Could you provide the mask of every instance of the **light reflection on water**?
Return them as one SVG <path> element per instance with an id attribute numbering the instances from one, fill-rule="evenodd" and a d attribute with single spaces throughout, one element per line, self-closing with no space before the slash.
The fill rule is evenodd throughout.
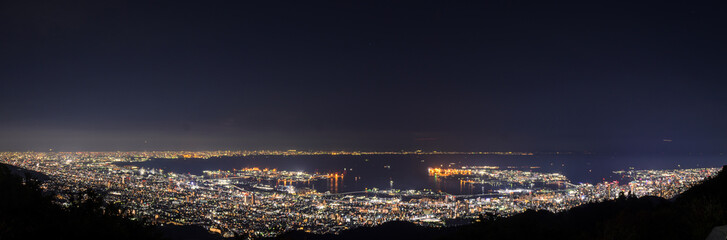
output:
<path id="1" fill-rule="evenodd" d="M 530 171 L 563 173 L 572 183 L 587 182 L 594 183 L 606 180 L 615 180 L 612 171 L 631 168 L 640 169 L 665 169 L 707 167 L 719 167 L 727 163 L 727 158 L 723 156 L 638 156 L 626 157 L 579 155 L 545 155 L 523 156 L 471 155 L 383 155 L 343 156 L 317 155 L 315 156 L 262 156 L 228 157 L 205 159 L 156 159 L 139 163 L 120 163 L 120 165 L 134 165 L 147 168 L 160 168 L 168 171 L 201 175 L 203 170 L 229 170 L 247 167 L 275 168 L 282 170 L 327 174 L 338 174 L 337 177 L 307 182 L 291 182 L 261 181 L 271 186 L 290 185 L 315 189 L 321 192 L 329 191 L 333 193 L 360 191 L 373 188 L 384 189 L 427 189 L 455 194 L 478 194 L 491 191 L 495 188 L 513 188 L 518 186 L 498 186 L 467 181 L 452 177 L 430 176 L 427 169 L 431 167 L 497 166 L 503 169 L 509 167 L 526 168 Z"/>

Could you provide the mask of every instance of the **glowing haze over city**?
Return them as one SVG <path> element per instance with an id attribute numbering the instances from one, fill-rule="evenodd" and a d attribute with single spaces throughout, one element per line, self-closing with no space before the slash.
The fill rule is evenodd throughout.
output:
<path id="1" fill-rule="evenodd" d="M 101 193 L 103 205 L 118 207 L 118 216 L 152 226 L 196 226 L 217 237 L 265 238 L 297 231 L 309 234 L 337 234 L 354 229 L 402 221 L 430 228 L 442 229 L 510 217 L 530 210 L 560 213 L 586 204 L 649 197 L 673 199 L 691 187 L 717 175 L 727 159 L 727 123 L 725 7 L 706 4 L 577 3 L 557 5 L 516 1 L 487 1 L 479 4 L 439 2 L 316 2 L 91 1 L 19 1 L 0 4 L 0 134 L 0 163 L 44 176 L 38 187 L 57 207 L 73 209 L 74 197 L 91 190 Z"/>

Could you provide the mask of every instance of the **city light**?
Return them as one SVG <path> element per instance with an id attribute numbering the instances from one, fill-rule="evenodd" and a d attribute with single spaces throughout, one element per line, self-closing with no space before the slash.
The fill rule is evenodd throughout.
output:
<path id="1" fill-rule="evenodd" d="M 343 193 L 333 192 L 322 193 L 308 187 L 296 187 L 295 184 L 323 180 L 337 186 L 344 176 L 340 173 L 313 173 L 254 167 L 228 171 L 210 170 L 201 175 L 171 172 L 128 165 L 120 166 L 114 163 L 147 161 L 154 158 L 178 158 L 197 157 L 204 158 L 258 154 L 319 154 L 311 152 L 283 151 L 221 152 L 80 152 L 70 153 L 10 152 L 0 153 L 0 162 L 40 172 L 50 176 L 50 180 L 43 183 L 42 188 L 51 193 L 58 204 L 68 205 L 71 195 L 90 189 L 108 193 L 105 201 L 119 205 L 124 216 L 147 220 L 153 224 L 194 225 L 205 226 L 208 230 L 225 236 L 242 235 L 253 237 L 269 237 L 293 230 L 303 230 L 314 233 L 337 233 L 343 230 L 364 226 L 372 226 L 395 220 L 409 221 L 423 225 L 437 227 L 444 226 L 449 219 L 469 219 L 473 221 L 485 213 L 508 216 L 530 209 L 541 209 L 557 212 L 587 203 L 614 199 L 627 193 L 633 196 L 656 196 L 671 198 L 708 177 L 715 175 L 719 168 L 614 171 L 622 181 L 572 184 L 563 174 L 534 172 L 530 166 L 521 170 L 491 166 L 466 166 L 459 168 L 428 168 L 428 174 L 438 180 L 447 179 L 458 180 L 461 186 L 482 187 L 482 193 L 457 195 L 427 189 L 409 190 L 368 188 L 364 191 Z M 484 192 L 485 187 L 493 190 Z"/>

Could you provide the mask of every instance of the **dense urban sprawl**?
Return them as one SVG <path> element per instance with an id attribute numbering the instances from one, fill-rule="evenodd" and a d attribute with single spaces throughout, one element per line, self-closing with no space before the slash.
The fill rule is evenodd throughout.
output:
<path id="1" fill-rule="evenodd" d="M 197 152 L 78 152 L 74 153 L 28 152 L 0 153 L 0 162 L 44 173 L 51 178 L 41 186 L 60 204 L 69 205 L 72 197 L 88 189 L 106 193 L 106 201 L 120 207 L 121 214 L 130 218 L 142 219 L 153 224 L 200 225 L 225 236 L 271 237 L 292 229 L 316 233 L 336 233 L 342 230 L 363 226 L 372 226 L 395 220 L 409 221 L 428 226 L 440 226 L 473 220 L 486 213 L 507 216 L 531 209 L 544 209 L 552 211 L 561 211 L 586 203 L 613 199 L 626 194 L 639 197 L 649 195 L 671 198 L 704 179 L 717 173 L 718 168 L 615 171 L 626 183 L 610 182 L 573 184 L 563 175 L 556 173 L 544 173 L 527 170 L 500 169 L 494 166 L 472 166 L 457 168 L 429 168 L 429 174 L 436 178 L 455 178 L 466 184 L 487 186 L 495 190 L 480 194 L 456 195 L 424 189 L 417 190 L 377 189 L 346 193 L 321 193 L 309 188 L 295 188 L 293 183 L 309 181 L 338 181 L 343 175 L 300 172 L 272 169 L 248 168 L 230 171 L 205 171 L 203 175 L 186 174 L 115 164 L 119 162 L 137 162 L 157 158 L 202 158 L 255 155 L 374 154 L 357 152 L 319 152 L 271 151 L 232 152 L 228 151 Z M 260 180 L 273 181 L 274 185 L 263 184 Z M 506 154 L 528 154 L 524 153 L 501 153 Z M 408 154 L 429 154 L 419 152 Z"/>

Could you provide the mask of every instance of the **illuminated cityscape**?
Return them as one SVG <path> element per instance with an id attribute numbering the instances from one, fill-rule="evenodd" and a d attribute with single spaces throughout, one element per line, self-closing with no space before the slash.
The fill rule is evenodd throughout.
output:
<path id="1" fill-rule="evenodd" d="M 458 195 L 427 189 L 380 189 L 374 188 L 349 193 L 327 192 L 321 193 L 312 188 L 296 187 L 296 183 L 322 181 L 336 184 L 344 178 L 342 173 L 314 173 L 273 169 L 245 168 L 226 171 L 204 171 L 204 175 L 167 172 L 160 169 L 149 169 L 115 163 L 146 161 L 150 158 L 179 157 L 197 157 L 204 158 L 242 154 L 292 154 L 292 152 L 262 152 L 93 152 L 62 153 L 42 152 L 6 152 L 0 154 L 1 162 L 47 174 L 51 179 L 43 183 L 42 188 L 51 193 L 58 204 L 67 205 L 72 194 L 91 189 L 106 193 L 105 201 L 119 205 L 123 215 L 129 218 L 143 220 L 156 225 L 201 225 L 210 231 L 225 236 L 272 237 L 287 231 L 298 230 L 315 233 L 336 233 L 346 229 L 376 225 L 395 220 L 408 221 L 431 227 L 449 226 L 452 220 L 470 222 L 487 213 L 499 216 L 509 216 L 530 209 L 543 209 L 555 212 L 563 211 L 582 204 L 614 199 L 624 195 L 672 197 L 704 179 L 717 174 L 718 168 L 614 171 L 623 181 L 573 184 L 563 174 L 535 172 L 536 166 L 523 169 L 502 168 L 495 166 L 465 166 L 458 168 L 428 168 L 428 174 L 436 180 L 442 178 L 458 180 L 463 187 L 482 189 L 481 193 Z"/>
<path id="2" fill-rule="evenodd" d="M 179 240 L 229 239 L 324 240 L 614 239 L 727 240 L 727 1 L 718 1 L 478 1 L 80 1 L 24 0 L 0 2 L 0 240 L 30 239 Z"/>

